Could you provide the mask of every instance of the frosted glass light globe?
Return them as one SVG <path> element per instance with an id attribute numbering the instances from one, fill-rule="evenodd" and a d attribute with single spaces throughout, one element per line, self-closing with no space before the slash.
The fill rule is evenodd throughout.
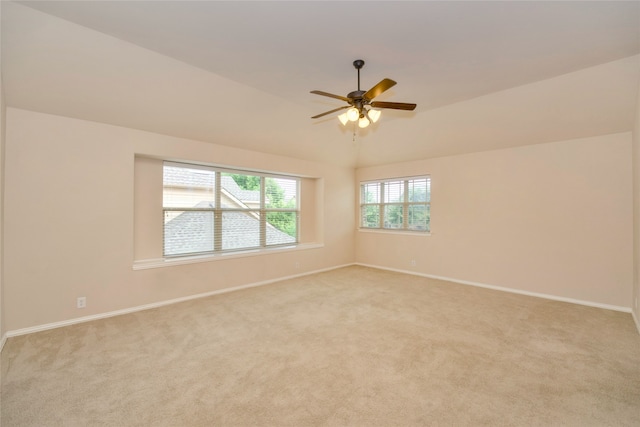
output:
<path id="1" fill-rule="evenodd" d="M 368 115 L 372 123 L 376 123 L 380 117 L 381 116 L 381 112 L 380 110 L 376 110 L 372 109 L 368 111 Z"/>
<path id="2" fill-rule="evenodd" d="M 359 112 L 357 108 L 353 107 L 351 108 L 349 108 L 346 113 L 349 120 L 350 121 L 354 121 L 358 120 L 359 116 Z"/>

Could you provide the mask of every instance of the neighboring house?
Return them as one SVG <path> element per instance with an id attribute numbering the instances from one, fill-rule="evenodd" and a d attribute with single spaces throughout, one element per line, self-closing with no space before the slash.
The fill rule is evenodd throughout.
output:
<path id="1" fill-rule="evenodd" d="M 255 248 L 260 246 L 260 226 L 259 213 L 260 193 L 256 190 L 243 190 L 231 176 L 222 176 L 221 207 L 225 209 L 247 209 L 247 212 L 223 211 L 222 220 L 221 250 L 227 250 Z M 165 216 L 164 233 L 164 255 L 206 252 L 214 250 L 214 211 L 186 211 L 184 212 L 167 212 Z M 165 196 L 164 207 L 215 208 L 214 193 L 214 174 L 207 171 L 200 173 L 185 173 L 183 168 L 164 167 L 164 192 Z M 295 243 L 296 239 L 267 223 L 266 232 L 266 240 L 269 245 Z"/>

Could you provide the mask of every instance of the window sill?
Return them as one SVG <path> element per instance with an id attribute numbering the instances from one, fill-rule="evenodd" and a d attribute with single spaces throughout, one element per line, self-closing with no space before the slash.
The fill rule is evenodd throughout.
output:
<path id="1" fill-rule="evenodd" d="M 259 256 L 278 253 L 291 252 L 310 249 L 314 249 L 324 247 L 323 243 L 308 243 L 299 245 L 271 248 L 263 248 L 251 250 L 236 252 L 179 257 L 171 258 L 160 258 L 139 260 L 135 260 L 133 264 L 133 270 L 139 270 L 168 267 L 178 265 L 217 261 L 255 256 Z"/>
<path id="2" fill-rule="evenodd" d="M 412 231 L 404 230 L 382 229 L 358 228 L 358 232 L 369 233 L 390 234 L 399 235 L 422 236 L 420 237 L 427 236 L 431 236 L 431 232 L 426 232 Z"/>

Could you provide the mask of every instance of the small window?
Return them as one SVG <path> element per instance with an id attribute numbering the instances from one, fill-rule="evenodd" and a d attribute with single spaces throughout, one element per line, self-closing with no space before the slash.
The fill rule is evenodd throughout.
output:
<path id="1" fill-rule="evenodd" d="M 163 169 L 164 257 L 245 250 L 298 243 L 299 215 L 299 178 L 223 169 L 196 165 L 165 162 Z"/>
<path id="2" fill-rule="evenodd" d="M 373 182 L 361 183 L 360 200 L 360 227 L 367 229 L 376 229 L 399 230 L 421 232 L 430 232 L 430 177 L 425 175 L 420 177 L 402 178 Z"/>

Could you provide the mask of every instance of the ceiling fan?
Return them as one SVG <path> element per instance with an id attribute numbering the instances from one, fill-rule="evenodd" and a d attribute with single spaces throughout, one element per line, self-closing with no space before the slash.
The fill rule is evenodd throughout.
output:
<path id="1" fill-rule="evenodd" d="M 311 91 L 310 93 L 329 97 L 341 100 L 349 104 L 326 112 L 325 112 L 312 117 L 312 119 L 319 118 L 324 116 L 345 109 L 349 109 L 345 112 L 337 117 L 344 126 L 350 121 L 358 121 L 359 127 L 363 128 L 367 127 L 370 123 L 374 123 L 379 119 L 381 112 L 372 108 L 382 108 L 412 111 L 416 108 L 416 104 L 410 103 L 387 102 L 381 101 L 373 101 L 373 99 L 395 85 L 396 82 L 387 78 L 384 79 L 367 91 L 360 90 L 360 70 L 365 64 L 364 60 L 359 59 L 352 62 L 358 73 L 358 90 L 348 93 L 346 97 L 316 90 Z"/>

